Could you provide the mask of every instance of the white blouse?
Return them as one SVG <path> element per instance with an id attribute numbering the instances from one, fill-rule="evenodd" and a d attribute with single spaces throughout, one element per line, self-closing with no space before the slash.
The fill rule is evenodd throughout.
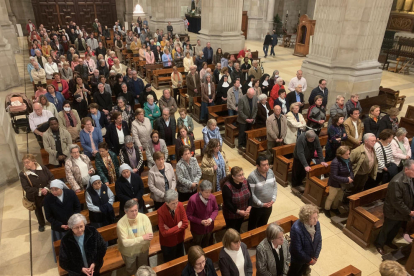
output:
<path id="1" fill-rule="evenodd" d="M 118 136 L 119 141 L 119 145 L 120 143 L 121 145 L 124 144 L 124 137 L 125 139 L 122 127 L 120 131 L 118 128 L 116 128 Z"/>

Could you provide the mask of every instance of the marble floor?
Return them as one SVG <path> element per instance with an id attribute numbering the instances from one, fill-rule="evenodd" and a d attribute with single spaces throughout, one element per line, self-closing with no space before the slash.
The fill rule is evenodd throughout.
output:
<path id="1" fill-rule="evenodd" d="M 53 260 L 50 233 L 50 226 L 46 226 L 46 231 L 42 233 L 38 232 L 37 220 L 32 212 L 30 221 L 28 211 L 21 206 L 21 187 L 19 182 L 16 182 L 0 187 L 0 275 L 30 275 L 31 268 L 30 263 L 30 225 L 32 236 L 32 258 L 33 275 L 57 275 L 57 267 Z M 325 276 L 351 264 L 360 269 L 363 275 L 379 275 L 378 270 L 381 258 L 373 246 L 365 249 L 355 243 L 332 224 L 322 213 L 320 219 L 323 241 L 322 251 L 319 260 L 312 270 L 312 275 Z M 294 77 L 296 72 L 301 66 L 303 58 L 293 56 L 293 49 L 276 47 L 276 56 L 262 59 L 265 72 L 270 74 L 273 70 L 278 69 L 281 75 L 287 81 Z M 291 215 L 298 216 L 299 208 L 304 204 L 301 200 L 292 194 L 289 187 L 285 188 L 278 185 L 278 195 L 270 220 L 273 221 Z M 401 94 L 407 96 L 406 104 L 402 114 L 404 114 L 408 104 L 414 104 L 414 75 L 402 75 L 384 72 L 381 85 L 390 88 L 401 91 Z M 24 92 L 27 87 L 27 95 L 31 97 L 33 90 L 27 75 L 26 66 L 28 62 L 27 51 L 23 51 L 24 55 L 17 53 L 16 58 L 22 80 L 22 85 L 2 93 L 1 95 L 13 92 Z M 20 153 L 23 154 L 27 152 L 37 154 L 40 162 L 39 149 L 33 134 L 17 134 L 16 139 Z M 224 145 L 224 150 L 231 166 L 242 166 L 246 176 L 256 168 L 239 155 L 236 150 Z M 246 41 L 246 46 L 252 50 L 258 50 L 262 52 L 262 41 Z M 202 126 L 197 124 L 195 131 L 196 138 L 201 138 L 201 130 Z M 195 35 L 191 35 L 191 41 L 195 41 Z M 161 96 L 161 89 L 156 93 Z M 24 39 L 20 43 L 23 48 Z M 404 243 L 401 239 L 397 243 Z M 112 274 L 124 274 L 115 272 Z"/>

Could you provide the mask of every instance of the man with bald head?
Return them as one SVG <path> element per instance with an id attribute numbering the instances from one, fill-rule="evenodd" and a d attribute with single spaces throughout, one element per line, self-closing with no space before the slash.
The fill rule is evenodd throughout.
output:
<path id="1" fill-rule="evenodd" d="M 31 131 L 34 133 L 37 140 L 41 148 L 43 148 L 43 142 L 42 138 L 43 134 L 48 128 L 48 122 L 49 118 L 53 117 L 53 115 L 50 111 L 46 110 L 42 110 L 44 109 L 40 103 L 36 103 L 34 104 L 33 105 L 33 112 L 29 114 L 29 123 Z"/>
<path id="2" fill-rule="evenodd" d="M 187 94 L 189 98 L 189 112 L 192 113 L 193 109 L 193 105 L 194 103 L 193 98 L 201 95 L 201 86 L 200 77 L 198 73 L 196 72 L 197 68 L 195 65 L 191 65 L 193 66 L 190 66 L 190 71 L 187 75 L 186 79 L 187 87 Z"/>
<path id="3" fill-rule="evenodd" d="M 272 157 L 272 153 L 271 149 L 277 146 L 283 145 L 283 142 L 287 132 L 287 119 L 282 113 L 281 107 L 279 105 L 275 105 L 273 111 L 274 109 L 274 114 L 270 115 L 266 121 L 267 135 L 267 145 L 268 155 Z"/>
<path id="4" fill-rule="evenodd" d="M 249 88 L 246 94 L 241 97 L 238 103 L 238 114 L 237 121 L 239 124 L 238 149 L 242 151 L 245 151 L 246 142 L 246 138 L 245 131 L 250 130 L 255 120 L 257 113 L 257 102 L 258 102 L 254 88 Z"/>
<path id="5" fill-rule="evenodd" d="M 303 88 L 302 84 L 297 84 L 296 88 L 286 96 L 286 105 L 288 109 L 290 108 L 291 104 L 298 102 L 300 103 L 300 108 L 299 113 L 302 113 L 302 109 L 305 103 L 304 101 Z"/>
<path id="6" fill-rule="evenodd" d="M 288 89 L 293 92 L 299 84 L 302 86 L 302 90 L 303 94 L 306 90 L 307 88 L 307 83 L 306 79 L 301 75 L 303 75 L 303 71 L 302 70 L 298 70 L 296 76 L 297 77 L 292 78 L 289 83 Z"/>

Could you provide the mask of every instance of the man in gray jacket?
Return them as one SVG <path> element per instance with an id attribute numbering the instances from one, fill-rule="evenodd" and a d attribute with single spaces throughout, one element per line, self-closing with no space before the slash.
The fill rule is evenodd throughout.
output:
<path id="1" fill-rule="evenodd" d="M 270 115 L 266 121 L 267 135 L 267 143 L 268 155 L 272 157 L 272 148 L 283 145 L 283 142 L 286 136 L 287 132 L 287 120 L 285 116 L 280 112 L 282 111 L 280 105 L 274 105 L 274 114 Z"/>
<path id="2" fill-rule="evenodd" d="M 246 142 L 246 138 L 245 131 L 250 130 L 255 120 L 257 113 L 257 98 L 255 94 L 255 90 L 253 88 L 249 88 L 246 94 L 241 97 L 239 101 L 238 108 L 238 116 L 237 121 L 239 124 L 238 147 L 241 151 L 245 151 Z"/>
<path id="3" fill-rule="evenodd" d="M 233 116 L 238 114 L 238 106 L 239 100 L 242 96 L 242 92 L 240 88 L 240 80 L 236 80 L 233 86 L 228 89 L 227 92 L 227 104 L 228 114 L 229 116 Z"/>

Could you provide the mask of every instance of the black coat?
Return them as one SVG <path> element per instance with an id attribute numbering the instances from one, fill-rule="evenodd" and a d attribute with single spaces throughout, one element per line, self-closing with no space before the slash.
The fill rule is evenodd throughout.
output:
<path id="1" fill-rule="evenodd" d="M 281 113 L 284 115 L 288 113 L 289 111 L 289 106 L 288 106 L 286 101 L 286 105 L 287 111 L 286 113 L 283 113 L 282 104 L 280 100 L 279 99 L 278 97 L 274 102 L 274 105 L 273 107 L 270 107 L 273 108 L 277 105 L 279 105 L 281 107 L 282 111 Z"/>
<path id="2" fill-rule="evenodd" d="M 379 124 L 380 120 L 379 119 L 376 123 L 372 118 L 368 117 L 367 117 L 363 120 L 364 126 L 364 134 L 369 133 L 373 133 L 376 137 L 378 134 Z"/>
<path id="3" fill-rule="evenodd" d="M 152 90 L 149 92 L 148 92 L 144 90 L 142 94 L 139 98 L 139 102 L 141 106 L 141 108 L 144 108 L 144 103 L 147 102 L 147 97 L 148 95 L 152 95 L 154 98 L 154 103 L 157 104 L 158 100 L 156 93 Z"/>
<path id="4" fill-rule="evenodd" d="M 137 168 L 140 175 L 144 169 L 142 151 L 135 145 L 134 145 L 137 161 L 137 165 L 136 170 Z M 120 163 L 122 164 L 124 163 L 129 165 L 132 167 L 131 164 L 126 148 L 125 144 L 121 147 L 119 155 L 120 159 Z M 131 168 L 134 169 L 136 169 L 135 168 Z"/>
<path id="5" fill-rule="evenodd" d="M 341 188 L 341 184 L 349 183 L 349 181 L 348 177 L 351 177 L 351 179 L 354 179 L 354 176 L 351 163 L 349 163 L 349 170 L 346 164 L 341 158 L 337 157 L 336 157 L 332 160 L 331 165 L 331 171 L 330 176 L 328 181 L 328 185 L 333 187 L 336 188 Z"/>
<path id="6" fill-rule="evenodd" d="M 102 95 L 99 91 L 93 94 L 94 100 L 94 102 L 98 104 L 99 106 L 99 110 L 101 111 L 104 109 L 108 111 L 111 111 L 112 109 L 112 101 L 111 94 L 108 93 L 110 92 L 104 92 Z"/>
<path id="7" fill-rule="evenodd" d="M 61 242 L 59 254 L 59 264 L 62 268 L 70 273 L 70 275 L 84 275 L 82 272 L 83 264 L 83 260 L 80 248 L 76 240 L 73 232 L 69 231 L 62 239 Z M 99 275 L 99 272 L 103 264 L 103 259 L 106 253 L 107 247 L 106 242 L 96 229 L 90 226 L 86 225 L 84 233 L 84 249 L 88 266 L 89 268 L 92 263 L 95 263 L 94 276 L 95 274 Z"/>
<path id="8" fill-rule="evenodd" d="M 126 99 L 127 103 L 127 105 L 130 105 L 132 109 L 134 109 L 135 103 L 135 98 L 133 94 L 131 93 L 133 92 L 127 91 L 127 93 L 124 93 L 121 89 L 121 91 L 117 96 L 117 97 L 122 96 Z M 142 106 L 141 106 L 142 108 L 144 107 Z"/>
<path id="9" fill-rule="evenodd" d="M 265 39 L 263 45 L 272 45 L 272 36 L 269 34 L 268 33 L 265 37 Z"/>
<path id="10" fill-rule="evenodd" d="M 320 89 L 318 85 L 317 87 L 312 90 L 308 100 L 309 104 L 311 105 L 315 104 L 314 101 L 315 97 L 318 95 L 323 96 L 322 106 L 327 107 L 328 95 L 328 88 L 325 88 L 323 93 Z"/>
<path id="11" fill-rule="evenodd" d="M 63 189 L 63 203 L 57 197 L 50 193 L 45 197 L 44 203 L 44 207 L 46 218 L 51 224 L 52 230 L 60 232 L 64 232 L 67 231 L 60 227 L 67 224 L 69 219 L 72 215 L 76 213 L 80 213 L 81 207 L 79 200 L 76 194 L 73 190 L 67 189 Z"/>
<path id="12" fill-rule="evenodd" d="M 119 155 L 120 150 L 122 146 L 122 145 L 119 144 L 119 138 L 118 136 L 116 127 L 114 123 L 112 123 L 106 127 L 107 131 L 105 136 L 105 140 L 108 145 L 109 149 L 117 155 Z M 130 131 L 128 127 L 128 123 L 124 121 L 122 121 L 122 128 L 124 136 L 130 135 Z"/>
<path id="13" fill-rule="evenodd" d="M 80 65 L 81 64 L 77 65 L 74 69 L 74 71 L 79 73 L 80 76 L 86 83 L 88 79 L 89 71 L 88 66 L 86 64 Z"/>
<path id="14" fill-rule="evenodd" d="M 267 117 L 273 114 L 273 109 L 270 107 L 268 102 L 266 102 L 266 106 L 269 112 L 270 113 L 266 114 L 266 110 L 262 104 L 261 103 L 257 103 L 257 113 L 256 117 L 255 126 L 257 128 L 261 128 L 266 127 L 266 123 Z"/>
<path id="15" fill-rule="evenodd" d="M 206 275 L 207 276 L 217 276 L 217 274 L 215 270 L 214 265 L 211 259 L 206 257 L 204 270 Z M 183 270 L 181 276 L 198 276 L 189 262 Z"/>
<path id="16" fill-rule="evenodd" d="M 176 161 L 178 162 L 181 158 L 181 156 L 179 156 L 179 149 L 183 146 L 184 146 L 182 141 L 180 137 L 177 137 L 175 143 Z M 190 135 L 187 136 L 190 142 L 190 152 L 195 153 L 195 148 L 194 137 Z M 194 156 L 194 154 L 191 155 Z M 188 144 L 187 145 L 188 147 Z"/>
<path id="17" fill-rule="evenodd" d="M 105 59 L 106 52 L 106 48 L 104 47 L 103 46 L 101 50 L 99 47 L 95 49 L 95 54 L 97 58 L 99 55 L 100 54 L 102 54 Z"/>
<path id="18" fill-rule="evenodd" d="M 378 137 L 381 132 L 385 129 L 389 129 L 392 130 L 392 123 L 389 115 L 388 114 L 381 118 L 381 119 L 378 124 L 378 131 L 376 136 Z M 397 121 L 398 123 L 398 118 Z"/>
<path id="19" fill-rule="evenodd" d="M 90 85 L 92 89 L 91 92 L 94 93 L 98 92 L 98 84 L 100 83 L 99 76 L 97 77 L 94 76 L 96 75 L 92 75 L 90 79 Z"/>
<path id="20" fill-rule="evenodd" d="M 99 72 L 99 74 L 105 76 L 105 78 L 108 78 L 109 74 L 109 70 L 107 66 L 105 65 L 106 66 L 102 66 L 98 65 L 97 68 Z"/>
<path id="21" fill-rule="evenodd" d="M 99 123 L 102 128 L 106 128 L 109 124 L 109 120 L 108 122 L 106 115 L 103 112 L 98 110 L 101 114 L 101 116 L 99 120 Z M 92 120 L 92 124 L 95 128 L 96 126 L 96 124 L 94 120 Z M 87 116 L 88 117 L 92 118 L 93 119 L 92 115 L 90 114 L 92 113 L 88 113 Z"/>
<path id="22" fill-rule="evenodd" d="M 72 108 L 76 110 L 77 111 L 79 116 L 81 120 L 85 117 L 87 117 L 88 112 L 88 108 L 86 100 L 82 99 L 81 102 L 77 102 L 75 99 L 72 104 Z"/>
<path id="23" fill-rule="evenodd" d="M 161 117 L 155 120 L 154 122 L 153 129 L 158 131 L 159 133 L 159 138 L 165 140 L 167 146 L 176 144 L 175 143 L 176 133 L 176 122 L 174 117 L 170 116 L 170 124 L 172 132 L 172 136 L 171 140 L 167 141 L 165 138 L 165 131 L 164 126 L 165 128 L 165 123 L 163 117 Z"/>
<path id="24" fill-rule="evenodd" d="M 290 105 L 293 103 L 297 102 L 296 97 L 296 93 L 297 92 L 293 91 L 289 93 L 288 93 L 286 98 L 287 108 L 289 111 L 290 109 Z M 304 97 L 303 93 L 300 93 L 300 99 L 301 103 L 304 103 Z M 303 107 L 300 107 L 299 112 L 299 113 L 303 113 L 302 112 Z"/>
<path id="25" fill-rule="evenodd" d="M 124 210 L 124 206 L 127 201 L 134 198 L 138 199 L 138 202 L 140 210 L 146 206 L 142 198 L 144 191 L 144 185 L 140 176 L 137 174 L 131 172 L 131 183 L 121 175 L 116 181 L 115 185 L 116 199 L 120 201 L 120 218 L 125 214 Z"/>

